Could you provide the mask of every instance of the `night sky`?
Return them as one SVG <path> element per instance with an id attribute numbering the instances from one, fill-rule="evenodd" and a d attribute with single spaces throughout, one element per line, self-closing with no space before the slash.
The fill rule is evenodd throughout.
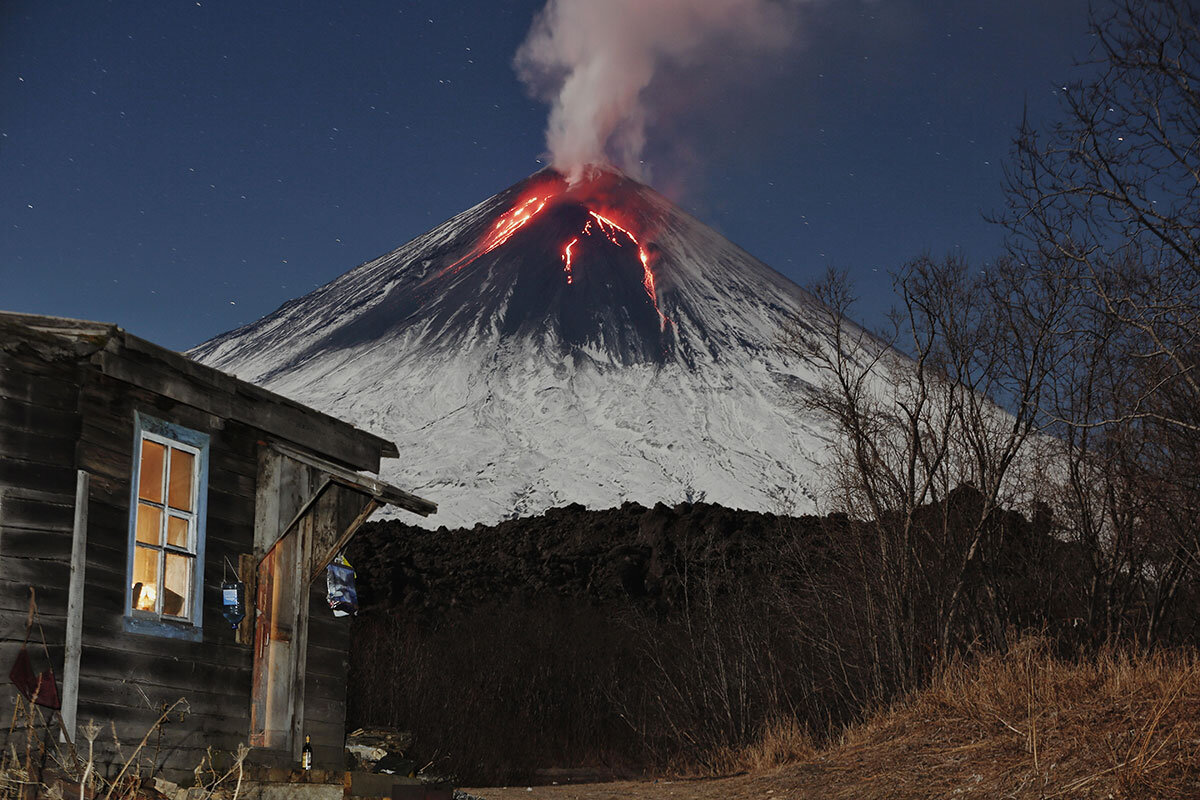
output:
<path id="1" fill-rule="evenodd" d="M 180 350 L 249 321 L 408 240 L 542 167 L 547 107 L 527 95 L 511 64 L 542 2 L 294 2 L 1 0 L 0 16 L 0 309 L 114 322 L 157 343 Z M 886 271 L 925 251 L 938 255 L 957 249 L 980 263 L 999 255 L 1003 233 L 983 218 L 1001 206 L 1002 168 L 1024 107 L 1035 124 L 1053 121 L 1061 87 L 1081 74 L 1074 64 L 1088 56 L 1087 0 L 829 0 L 805 6 L 802 42 L 753 66 L 755 77 L 697 102 L 659 107 L 646 155 L 652 184 L 753 254 L 803 285 L 831 266 L 848 269 L 859 282 L 864 320 L 877 325 L 891 298 Z M 712 82 L 723 67 L 716 58 L 688 80 Z"/>

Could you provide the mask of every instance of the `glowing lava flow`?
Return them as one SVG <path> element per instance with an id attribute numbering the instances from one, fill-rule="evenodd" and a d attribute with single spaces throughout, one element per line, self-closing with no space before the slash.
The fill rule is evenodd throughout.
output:
<path id="1" fill-rule="evenodd" d="M 459 271 L 463 266 L 496 249 L 505 243 L 547 205 L 549 197 L 533 196 L 500 217 L 495 224 L 488 238 L 477 252 L 470 253 L 443 270 L 440 274 Z"/>
<path id="2" fill-rule="evenodd" d="M 492 235 L 480 255 L 489 253 L 506 242 L 522 227 L 546 206 L 548 199 L 535 196 L 516 208 L 507 215 L 500 218 L 493 229 Z M 537 208 L 530 209 L 535 203 Z"/>
<path id="3" fill-rule="evenodd" d="M 573 284 L 573 277 L 571 273 L 572 263 L 572 247 L 579 242 L 578 236 L 566 245 L 562 256 L 564 263 L 564 270 L 566 274 L 568 284 Z"/>
<path id="4" fill-rule="evenodd" d="M 638 248 L 638 254 L 644 270 L 643 285 L 660 316 L 665 318 L 658 306 L 654 275 L 650 268 L 648 255 L 638 239 L 628 230 L 609 219 L 593 211 L 589 211 L 590 215 L 597 220 L 601 229 L 613 244 L 621 245 L 616 236 L 617 230 L 625 234 Z"/>
<path id="5" fill-rule="evenodd" d="M 594 224 L 613 245 L 624 246 L 623 237 L 637 247 L 639 260 L 643 269 L 643 286 L 663 324 L 670 322 L 659 308 L 654 275 L 651 269 L 649 255 L 639 240 L 631 231 L 603 215 L 589 209 L 589 217 L 580 234 L 565 245 L 561 254 L 567 285 L 575 283 L 572 268 L 575 255 L 573 248 L 579 243 L 582 236 L 592 236 Z M 465 256 L 442 272 L 459 270 L 467 264 L 495 250 L 504 244 L 546 207 L 553 195 L 539 196 L 529 197 L 499 218 L 486 238 L 475 251 Z"/>
<path id="6" fill-rule="evenodd" d="M 617 246 L 624 246 L 617 233 L 622 234 L 638 248 L 638 256 L 643 268 L 643 286 L 663 324 L 669 322 L 658 306 L 654 276 L 649 264 L 649 255 L 635 235 L 627 229 L 594 211 L 589 210 L 589 214 L 593 219 L 588 220 L 582 230 L 581 235 L 592 235 L 593 221 L 610 242 Z M 561 257 L 563 262 L 568 284 L 573 284 L 572 266 L 573 248 L 581 239 L 577 236 L 565 245 Z"/>

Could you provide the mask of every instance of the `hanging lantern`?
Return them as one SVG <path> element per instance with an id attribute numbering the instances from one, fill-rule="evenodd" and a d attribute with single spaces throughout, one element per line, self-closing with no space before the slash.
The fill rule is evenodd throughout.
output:
<path id="1" fill-rule="evenodd" d="M 240 581 L 227 581 L 222 584 L 222 613 L 226 620 L 230 623 L 232 628 L 236 630 L 245 616 L 245 584 Z"/>

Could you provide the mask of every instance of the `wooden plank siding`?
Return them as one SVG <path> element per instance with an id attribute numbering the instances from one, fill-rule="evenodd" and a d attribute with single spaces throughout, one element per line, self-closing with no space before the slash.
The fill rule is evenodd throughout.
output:
<path id="1" fill-rule="evenodd" d="M 189 714 L 165 726 L 165 738 L 174 748 L 167 764 L 171 771 L 188 772 L 198 763 L 204 746 L 231 752 L 248 736 L 251 650 L 234 642 L 234 632 L 221 616 L 220 583 L 225 558 L 234 562 L 252 547 L 254 479 L 259 434 L 244 426 L 231 424 L 207 412 L 93 370 L 80 393 L 81 427 L 77 450 L 79 467 L 93 476 L 89 500 L 88 562 L 78 721 L 94 718 L 112 724 L 125 746 L 137 744 L 165 706 L 186 698 Z M 129 529 L 130 479 L 134 466 L 134 415 L 135 410 L 210 435 L 209 510 L 205 532 L 203 641 L 197 642 L 128 633 L 124 627 L 127 600 L 126 569 Z M 103 745 L 112 756 L 109 735 Z"/>
<path id="2" fill-rule="evenodd" d="M 0 668 L 6 674 L 26 640 L 29 585 L 37 587 L 37 601 L 41 611 L 39 623 L 29 631 L 30 655 L 35 672 L 51 667 L 59 677 L 62 672 L 74 498 L 69 485 L 74 469 L 74 450 L 81 422 L 77 407 L 80 369 L 73 360 L 47 361 L 30 352 L 0 349 Z M 17 692 L 6 679 L 0 689 L 2 708 L 10 715 Z M 43 631 L 48 647 L 42 648 Z"/>
<path id="3" fill-rule="evenodd" d="M 344 752 L 346 677 L 348 670 L 350 619 L 334 617 L 327 603 L 325 582 L 323 578 L 314 582 L 309 593 L 310 600 L 302 724 L 303 734 L 310 736 L 316 764 L 342 764 L 345 758 Z"/>
<path id="4" fill-rule="evenodd" d="M 334 473 L 350 483 L 339 487 L 303 523 L 329 529 L 318 544 L 326 551 L 339 544 L 331 532 L 344 529 L 368 504 L 403 495 L 425 514 L 436 507 L 370 478 L 358 487 L 353 470 L 377 471 L 381 456 L 395 457 L 394 444 L 127 334 L 113 325 L 0 313 L 0 668 L 7 669 L 25 640 L 28 587 L 36 587 L 41 626 L 47 639 L 49 665 L 36 627 L 31 640 L 35 670 L 51 666 L 62 681 L 76 504 L 77 470 L 87 473 L 87 511 L 77 723 L 94 720 L 105 728 L 95 743 L 101 768 L 115 773 L 165 708 L 183 697 L 189 713 L 171 719 L 146 753 L 167 776 L 187 782 L 208 747 L 229 753 L 250 737 L 254 650 L 243 634 L 241 643 L 221 614 L 221 577 L 233 578 L 233 565 L 255 563 Z M 135 411 L 209 436 L 201 642 L 126 631 L 131 481 L 135 466 Z M 293 738 L 311 737 L 317 768 L 343 768 L 349 619 L 334 617 L 325 600 L 325 581 L 321 574 L 303 588 L 308 630 L 298 650 Z M 254 751 L 251 761 L 292 766 L 295 754 Z M 4 682 L 0 702 L 11 710 L 14 688 Z M 253 631 L 253 608 L 242 625 Z M 300 460 L 278 454 L 282 447 Z M 124 748 L 112 745 L 114 732 Z"/>

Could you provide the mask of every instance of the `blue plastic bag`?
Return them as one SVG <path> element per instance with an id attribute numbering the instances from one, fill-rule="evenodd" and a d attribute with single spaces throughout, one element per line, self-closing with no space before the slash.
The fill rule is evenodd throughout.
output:
<path id="1" fill-rule="evenodd" d="M 339 617 L 356 615 L 359 608 L 357 594 L 355 586 L 355 572 L 344 556 L 339 554 L 326 568 L 327 578 L 327 599 L 334 615 Z"/>

